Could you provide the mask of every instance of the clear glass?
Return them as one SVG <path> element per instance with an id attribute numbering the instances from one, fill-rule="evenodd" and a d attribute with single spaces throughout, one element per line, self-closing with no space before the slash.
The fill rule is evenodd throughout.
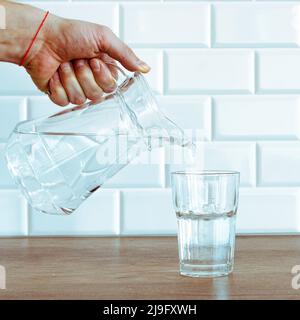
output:
<path id="1" fill-rule="evenodd" d="M 234 260 L 236 215 L 238 203 L 239 189 L 239 173 L 234 171 L 199 171 L 192 172 L 178 171 L 171 174 L 173 201 L 177 217 L 178 231 L 178 245 L 180 265 L 180 274 L 185 276 L 198 277 L 214 277 L 227 275 L 232 272 Z"/>
<path id="2" fill-rule="evenodd" d="M 97 101 L 90 102 L 83 105 L 65 109 L 61 112 L 49 117 L 19 123 L 15 128 L 10 137 L 6 147 L 6 159 L 9 170 L 15 181 L 33 208 L 42 212 L 56 214 L 71 214 L 87 198 L 146 148 L 152 148 L 151 139 L 155 135 L 167 142 L 171 141 L 181 145 L 185 145 L 183 131 L 161 113 L 144 77 L 137 72 L 129 76 L 120 71 L 119 84 L 116 91 L 103 97 Z"/>

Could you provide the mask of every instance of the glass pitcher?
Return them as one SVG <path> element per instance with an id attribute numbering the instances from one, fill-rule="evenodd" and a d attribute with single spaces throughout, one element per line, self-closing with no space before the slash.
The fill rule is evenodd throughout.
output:
<path id="1" fill-rule="evenodd" d="M 9 170 L 15 181 L 33 208 L 44 213 L 61 214 L 70 214 L 87 198 L 106 181 L 113 176 L 141 152 L 152 148 L 154 139 L 169 143 L 175 143 L 183 146 L 189 144 L 182 131 L 177 125 L 161 113 L 146 81 L 142 74 L 137 72 L 131 75 L 127 75 L 118 67 L 120 74 L 117 88 L 113 93 L 105 95 L 97 101 L 66 109 L 50 117 L 21 122 L 17 125 L 11 134 L 7 144 L 5 156 Z"/>

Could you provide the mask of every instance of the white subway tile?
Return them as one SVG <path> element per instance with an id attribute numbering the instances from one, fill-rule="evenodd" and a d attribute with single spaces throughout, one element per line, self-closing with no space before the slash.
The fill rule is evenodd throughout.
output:
<path id="1" fill-rule="evenodd" d="M 56 113 L 60 112 L 64 110 L 64 108 L 60 107 L 55 104 L 46 96 L 40 96 L 36 97 L 29 97 L 28 100 L 28 117 L 29 119 L 33 119 L 41 117 L 45 117 L 50 116 Z"/>
<path id="2" fill-rule="evenodd" d="M 152 189 L 144 190 L 135 189 L 137 190 L 130 190 L 122 191 L 122 199 L 121 234 L 126 235 L 157 235 L 176 234 L 177 227 L 176 222 L 176 216 L 172 204 L 172 199 L 171 190 L 167 189 L 155 190 Z"/>
<path id="3" fill-rule="evenodd" d="M 0 95 L 32 95 L 41 94 L 41 92 L 36 88 L 31 79 L 28 73 L 23 68 L 11 63 L 5 63 L 1 62 L 0 65 Z"/>
<path id="4" fill-rule="evenodd" d="M 280 96 L 222 96 L 214 98 L 213 110 L 214 118 L 214 138 L 220 140 L 242 140 L 283 139 L 300 139 L 300 133 L 299 119 L 300 113 L 300 101 L 299 97 L 291 96 Z"/>
<path id="5" fill-rule="evenodd" d="M 254 92 L 254 53 L 248 50 L 211 50 L 205 49 L 183 50 L 179 49 L 177 50 L 167 50 L 167 77 L 168 75 L 167 90 L 168 93 L 248 93 Z"/>
<path id="6" fill-rule="evenodd" d="M 123 16 L 123 37 L 125 41 L 131 45 L 152 46 L 158 45 L 165 46 L 173 46 L 178 44 L 182 45 L 199 46 L 208 46 L 210 39 L 210 8 L 208 4 L 192 3 L 161 3 L 157 4 L 143 3 L 127 3 L 121 5 Z"/>
<path id="7" fill-rule="evenodd" d="M 162 51 L 157 50 L 153 49 L 135 49 L 134 51 L 139 58 L 144 61 L 151 67 L 151 71 L 149 73 L 145 74 L 144 75 L 152 90 L 156 93 L 162 93 L 163 89 L 163 55 Z"/>
<path id="8" fill-rule="evenodd" d="M 197 135 L 204 140 L 209 140 L 211 136 L 211 101 L 209 97 L 201 96 L 158 96 L 157 98 L 159 106 L 166 116 L 176 123 L 179 127 L 185 130 L 190 130 L 197 131 Z"/>
<path id="9" fill-rule="evenodd" d="M 266 186 L 300 186 L 300 142 L 266 142 L 258 144 L 259 178 L 259 185 Z"/>
<path id="10" fill-rule="evenodd" d="M 104 184 L 103 187 L 114 188 L 136 188 L 163 187 L 164 183 L 163 151 L 163 149 L 154 149 L 150 152 L 145 151 L 141 155 L 134 159 L 134 163 L 128 165 L 122 169 L 113 177 Z"/>
<path id="11" fill-rule="evenodd" d="M 14 188 L 15 186 L 15 185 L 12 178 L 9 173 L 8 170 L 5 159 L 5 144 L 0 144 L 0 188 Z"/>
<path id="12" fill-rule="evenodd" d="M 219 3 L 213 5 L 214 27 L 215 34 L 213 45 L 225 47 L 236 46 L 299 46 L 300 42 L 300 6 L 295 3 L 236 3 L 224 4 Z"/>
<path id="13" fill-rule="evenodd" d="M 256 178 L 256 147 L 255 143 L 247 142 L 200 142 L 196 144 L 196 151 L 194 155 L 194 160 L 191 162 L 187 162 L 182 164 L 178 163 L 171 163 L 168 167 L 166 179 L 168 187 L 170 185 L 170 172 L 187 169 L 196 170 L 228 170 L 239 171 L 241 175 L 240 180 L 241 186 L 254 186 Z M 176 150 L 180 153 L 180 147 Z M 180 159 L 178 156 L 176 159 Z"/>
<path id="14" fill-rule="evenodd" d="M 116 33 L 118 33 L 118 7 L 117 3 L 108 2 L 104 3 L 102 1 L 96 2 L 97 1 L 92 1 L 72 2 L 74 3 L 66 2 L 54 2 L 47 1 L 43 2 L 32 2 L 31 4 L 44 10 L 48 10 L 49 12 L 62 17 L 72 19 L 77 19 L 108 26 Z"/>
<path id="15" fill-rule="evenodd" d="M 20 121 L 25 120 L 26 116 L 26 102 L 25 98 L 13 97 L 0 97 L 0 119 L 2 119 L 0 129 L 0 141 L 5 142 L 17 123 Z"/>
<path id="16" fill-rule="evenodd" d="M 255 167 L 255 159 L 256 148 L 255 143 L 239 142 L 209 142 L 207 143 L 202 143 L 203 147 L 204 163 L 204 169 L 209 170 L 230 170 L 239 171 L 241 175 L 240 180 L 241 186 L 253 186 L 255 183 L 256 168 Z"/>
<path id="17" fill-rule="evenodd" d="M 258 51 L 257 56 L 257 91 L 260 93 L 291 93 L 300 92 L 300 50 L 294 49 L 280 49 L 276 50 L 262 50 Z"/>
<path id="18" fill-rule="evenodd" d="M 16 190 L 0 190 L 0 208 L 1 206 L 0 215 L 0 237 L 11 236 L 27 236 L 27 205 L 25 200 L 21 194 Z"/>
<path id="19" fill-rule="evenodd" d="M 258 188 L 256 189 L 241 189 L 237 217 L 237 233 L 289 233 L 300 232 L 300 217 L 299 194 L 299 190 L 290 189 Z"/>
<path id="20" fill-rule="evenodd" d="M 30 226 L 29 231 L 30 235 L 35 236 L 87 236 L 114 235 L 118 233 L 119 219 L 119 192 L 110 190 L 100 189 L 92 195 L 75 211 L 71 215 L 61 216 L 44 214 L 31 209 L 30 218 Z"/>

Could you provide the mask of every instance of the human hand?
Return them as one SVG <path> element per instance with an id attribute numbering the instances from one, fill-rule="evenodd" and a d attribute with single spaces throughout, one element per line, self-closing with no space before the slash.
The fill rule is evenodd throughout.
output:
<path id="1" fill-rule="evenodd" d="M 50 100 L 59 105 L 64 106 L 69 103 L 78 104 L 84 103 L 87 98 L 93 100 L 98 98 L 105 92 L 111 92 L 115 87 L 116 68 L 104 62 L 115 64 L 117 60 L 124 67 L 130 71 L 149 72 L 149 66 L 138 58 L 131 49 L 118 38 L 108 27 L 78 20 L 72 20 L 61 18 L 50 13 L 25 61 L 24 66 L 38 89 L 49 94 Z M 26 48 L 42 19 L 45 13 L 41 10 L 34 7 L 0 0 L 0 4 L 7 6 L 7 14 L 8 28 L 2 35 L 3 45 L 0 38 L 0 60 L 19 63 Z M 7 43 L 11 46 L 1 51 L 1 44 L 5 47 Z"/>
<path id="2" fill-rule="evenodd" d="M 44 44 L 40 48 L 24 65 L 37 87 L 43 91 L 49 91 L 49 97 L 55 103 L 62 106 L 66 105 L 70 102 L 74 104 L 81 104 L 85 102 L 86 98 L 93 100 L 98 98 L 105 92 L 110 92 L 114 90 L 116 83 L 114 78 L 117 70 L 104 62 L 114 64 L 117 59 L 125 68 L 131 71 L 135 71 L 148 72 L 150 68 L 142 61 L 138 59 L 131 49 L 125 44 L 107 27 L 91 23 L 75 20 L 68 20 L 60 18 L 54 16 L 50 16 L 45 32 Z"/>

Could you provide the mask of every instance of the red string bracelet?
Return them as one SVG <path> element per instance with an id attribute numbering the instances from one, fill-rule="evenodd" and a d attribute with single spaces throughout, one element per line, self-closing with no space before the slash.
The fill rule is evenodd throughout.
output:
<path id="1" fill-rule="evenodd" d="M 22 58 L 20 63 L 19 66 L 23 66 L 24 63 L 34 43 L 37 37 L 47 18 L 49 14 L 49 11 L 47 11 L 43 19 L 36 32 L 27 49 L 23 57 Z"/>

